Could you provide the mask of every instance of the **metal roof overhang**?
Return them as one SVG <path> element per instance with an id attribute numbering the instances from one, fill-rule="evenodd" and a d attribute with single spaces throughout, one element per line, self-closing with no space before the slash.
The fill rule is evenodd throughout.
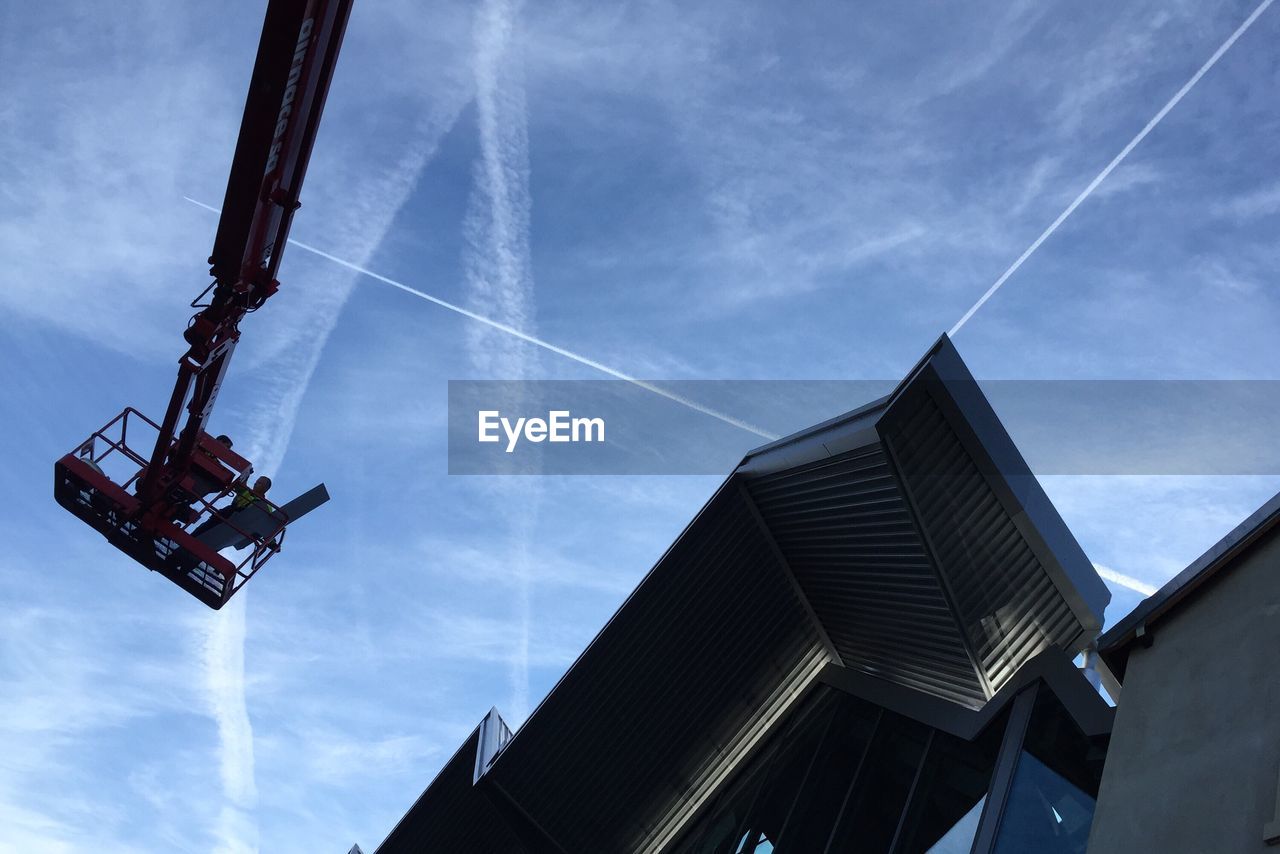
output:
<path id="1" fill-rule="evenodd" d="M 484 758 L 476 787 L 442 773 L 378 850 L 416 851 L 432 823 L 456 824 L 493 814 L 492 804 L 519 817 L 527 849 L 565 852 L 660 851 L 830 663 L 966 709 L 979 710 L 1028 662 L 1051 647 L 1079 651 L 1096 636 L 1110 594 L 1046 497 L 953 347 L 944 336 L 889 397 L 749 453 L 524 724 L 494 757 Z"/>

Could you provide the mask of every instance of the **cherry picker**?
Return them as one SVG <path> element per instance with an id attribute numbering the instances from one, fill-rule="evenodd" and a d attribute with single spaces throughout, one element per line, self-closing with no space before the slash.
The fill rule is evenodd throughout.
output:
<path id="1" fill-rule="evenodd" d="M 280 286 L 277 276 L 353 0 L 269 0 L 210 263 L 213 281 L 191 304 L 196 311 L 183 335 L 188 348 L 179 361 L 177 381 L 159 424 L 130 406 L 55 463 L 55 499 L 140 564 L 165 576 L 213 609 L 222 606 L 281 548 L 288 523 L 327 499 L 323 485 L 278 508 L 247 493 L 253 464 L 233 450 L 227 437 L 213 438 L 205 430 L 247 314 L 259 310 Z M 231 547 L 247 552 L 243 558 L 223 555 Z"/>

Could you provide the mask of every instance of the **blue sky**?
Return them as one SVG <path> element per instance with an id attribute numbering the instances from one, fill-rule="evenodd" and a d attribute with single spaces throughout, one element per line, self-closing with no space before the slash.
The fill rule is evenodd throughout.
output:
<path id="1" fill-rule="evenodd" d="M 598 379 L 600 374 L 295 248 L 285 256 L 280 294 L 249 320 L 214 421 L 291 495 L 324 480 L 335 500 L 291 534 L 286 552 L 219 614 L 131 564 L 52 502 L 51 463 L 128 403 L 157 414 L 169 392 L 190 300 L 203 286 L 216 217 L 182 199 L 220 204 L 263 13 L 260 1 L 200 6 L 130 0 L 114 4 L 8 3 L 0 7 L 0 253 L 8 263 L 0 296 L 0 415 L 10 452 L 0 474 L 9 509 L 0 518 L 0 851 L 316 851 L 375 846 L 492 703 L 518 724 L 715 488 L 718 477 L 451 478 L 445 474 L 445 387 L 448 379 Z M 640 377 L 662 380 L 899 378 L 1059 213 L 1256 7 L 1252 2 L 696 3 L 435 3 L 359 0 L 353 15 L 293 235 L 310 245 Z M 955 338 L 978 379 L 1276 379 L 1280 202 L 1278 10 L 1271 9 Z M 1277 477 L 1054 477 L 1043 483 L 1092 560 L 1150 586 L 1165 581 L 1279 488 Z M 1116 584 L 1112 621 L 1142 597 Z"/>

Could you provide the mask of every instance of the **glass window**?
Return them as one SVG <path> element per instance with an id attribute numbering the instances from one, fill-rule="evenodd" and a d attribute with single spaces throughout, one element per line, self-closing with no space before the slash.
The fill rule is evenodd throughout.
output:
<path id="1" fill-rule="evenodd" d="M 742 839 L 736 854 L 772 854 L 773 848 L 772 843 L 765 834 L 753 831 L 748 831 Z"/>
<path id="2" fill-rule="evenodd" d="M 748 813 L 746 826 L 755 841 L 743 849 L 743 854 L 774 850 L 772 840 L 779 839 L 812 767 L 817 763 L 820 745 L 828 734 L 837 697 L 829 695 L 822 714 L 816 716 L 799 731 L 774 763 L 770 781 L 763 787 Z"/>
<path id="3" fill-rule="evenodd" d="M 780 836 L 775 837 L 780 852 L 821 852 L 825 849 L 833 827 L 843 808 L 852 783 L 872 738 L 880 712 L 879 708 L 849 696 L 842 696 L 833 714 L 831 724 L 804 785 Z"/>
<path id="4" fill-rule="evenodd" d="M 751 831 L 743 829 L 752 806 L 766 782 L 771 764 L 779 752 L 776 744 L 765 749 L 717 801 L 711 811 L 693 830 L 677 850 L 683 854 L 739 854 L 752 840 Z"/>
<path id="5" fill-rule="evenodd" d="M 995 849 L 998 854 L 1020 854 L 1029 850 L 1046 854 L 1085 854 L 1101 773 L 1102 755 L 1077 728 L 1051 692 L 1042 689 L 1037 699 L 999 829 Z"/>
<path id="6" fill-rule="evenodd" d="M 986 797 L 984 793 L 971 808 L 935 842 L 927 850 L 926 854 L 969 854 L 977 832 L 982 810 L 986 802 Z"/>
<path id="7" fill-rule="evenodd" d="M 1007 713 L 998 718 L 972 743 L 939 731 L 934 734 L 894 849 L 896 854 L 967 854 L 975 836 L 1007 720 Z"/>
<path id="8" fill-rule="evenodd" d="M 968 854 L 974 843 L 1009 717 L 1006 710 L 971 743 L 835 690 L 818 688 L 780 733 L 753 758 L 676 850 L 688 854 Z M 1101 770 L 1101 753 L 1078 731 L 1052 693 L 1042 689 L 1037 697 L 1018 758 L 995 847 L 997 854 L 1084 854 Z"/>
<path id="9" fill-rule="evenodd" d="M 762 854 L 773 851 L 773 840 L 777 839 L 828 729 L 839 698 L 835 692 L 823 689 L 816 692 L 793 717 L 786 730 L 765 747 L 718 801 L 707 816 L 677 850 L 689 854 Z"/>
<path id="10" fill-rule="evenodd" d="M 931 731 L 925 725 L 886 711 L 881 718 L 857 779 L 849 794 L 848 805 L 827 849 L 832 854 L 839 852 L 856 852 L 860 854 L 884 854 L 890 850 L 922 760 Z"/>

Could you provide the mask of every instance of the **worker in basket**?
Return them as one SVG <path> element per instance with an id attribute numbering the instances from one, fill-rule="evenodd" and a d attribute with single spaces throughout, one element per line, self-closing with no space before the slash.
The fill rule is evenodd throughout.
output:
<path id="1" fill-rule="evenodd" d="M 259 476 L 250 488 L 247 484 L 239 484 L 231 502 L 219 508 L 215 508 L 209 518 L 191 532 L 196 538 L 226 521 L 234 523 L 234 517 L 258 504 L 268 513 L 274 513 L 278 509 L 265 497 L 273 482 L 268 476 Z"/>

